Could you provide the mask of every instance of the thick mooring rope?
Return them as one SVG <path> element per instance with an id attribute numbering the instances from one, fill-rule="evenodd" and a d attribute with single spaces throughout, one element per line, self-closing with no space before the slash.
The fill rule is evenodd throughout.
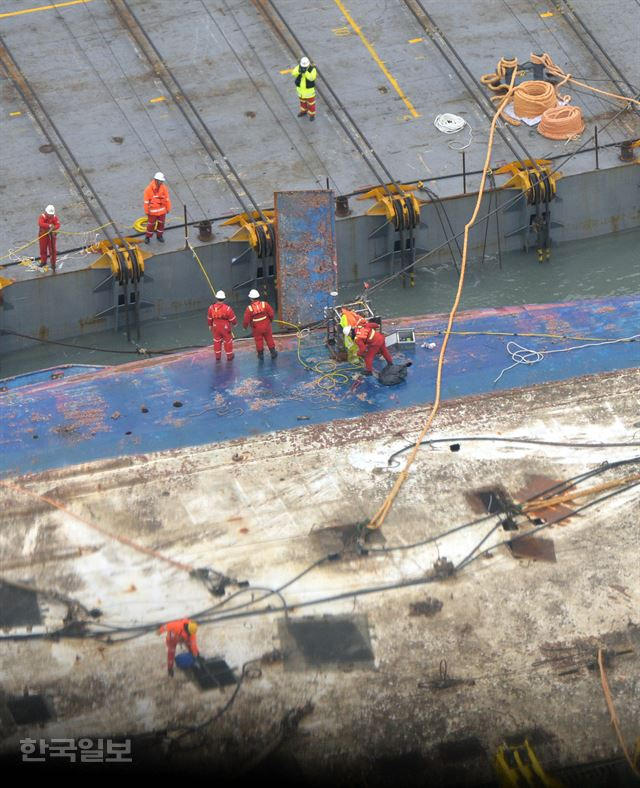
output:
<path id="1" fill-rule="evenodd" d="M 585 127 L 585 123 L 583 118 L 581 108 L 574 106 L 548 108 L 542 115 L 541 121 L 538 125 L 538 132 L 545 137 L 556 140 L 568 140 L 573 138 L 582 133 Z"/>

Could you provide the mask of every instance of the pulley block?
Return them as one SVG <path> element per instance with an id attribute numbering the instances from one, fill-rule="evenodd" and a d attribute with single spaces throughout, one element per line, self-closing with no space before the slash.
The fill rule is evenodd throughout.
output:
<path id="1" fill-rule="evenodd" d="M 91 266 L 91 268 L 110 268 L 113 277 L 120 284 L 127 282 L 139 282 L 144 273 L 145 259 L 152 255 L 143 252 L 139 245 L 139 241 L 127 238 L 123 239 L 117 238 L 112 243 L 106 239 L 88 247 L 88 252 L 101 253 L 102 257 Z"/>
<path id="2" fill-rule="evenodd" d="M 250 246 L 256 253 L 257 257 L 261 259 L 274 256 L 275 250 L 275 234 L 273 224 L 275 211 L 263 211 L 262 215 L 266 220 L 262 219 L 260 213 L 256 211 L 251 213 L 243 213 L 226 220 L 222 225 L 239 225 L 239 228 L 229 240 L 233 241 L 248 242 Z"/>
<path id="3" fill-rule="evenodd" d="M 358 196 L 357 200 L 373 199 L 376 203 L 367 211 L 367 215 L 384 215 L 388 222 L 392 223 L 396 231 L 415 229 L 420 221 L 420 215 L 421 203 L 411 191 L 419 188 L 419 184 L 399 184 L 399 190 L 394 183 L 375 188 L 363 194 Z"/>
<path id="4" fill-rule="evenodd" d="M 493 171 L 494 175 L 507 174 L 513 176 L 501 187 L 519 189 L 525 196 L 529 205 L 538 205 L 549 202 L 555 198 L 557 190 L 557 181 L 563 176 L 558 172 L 551 172 L 551 160 L 540 159 L 534 161 L 526 160 L 522 163 L 518 162 L 512 162 Z"/>

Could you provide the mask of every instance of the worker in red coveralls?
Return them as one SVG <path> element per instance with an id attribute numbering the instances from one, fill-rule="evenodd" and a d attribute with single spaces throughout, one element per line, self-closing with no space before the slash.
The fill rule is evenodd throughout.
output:
<path id="1" fill-rule="evenodd" d="M 48 205 L 43 213 L 40 215 L 38 220 L 41 267 L 46 267 L 48 256 L 50 256 L 52 269 L 55 273 L 56 267 L 57 243 L 57 233 L 61 226 L 53 205 Z"/>
<path id="2" fill-rule="evenodd" d="M 171 210 L 171 203 L 168 190 L 165 181 L 165 177 L 162 172 L 157 172 L 152 180 L 145 190 L 144 195 L 144 210 L 147 217 L 147 224 L 145 240 L 145 244 L 149 244 L 154 231 L 155 230 L 158 242 L 164 243 L 163 233 L 165 224 L 166 216 Z"/>
<path id="3" fill-rule="evenodd" d="M 252 303 L 246 308 L 243 323 L 245 329 L 251 325 L 258 357 L 261 361 L 264 357 L 263 344 L 265 341 L 273 360 L 278 355 L 272 335 L 271 323 L 274 318 L 274 312 L 271 306 L 265 301 L 260 299 L 260 293 L 255 289 L 253 289 L 247 294 Z"/>
<path id="4" fill-rule="evenodd" d="M 376 323 L 365 322 L 360 324 L 355 328 L 348 326 L 344 327 L 343 331 L 345 335 L 349 334 L 355 341 L 358 346 L 358 356 L 364 357 L 365 365 L 364 375 L 372 375 L 373 360 L 378 353 L 386 360 L 388 365 L 393 363 L 392 358 L 386 347 L 384 334 L 380 331 L 380 327 Z"/>
<path id="5" fill-rule="evenodd" d="M 185 646 L 192 655 L 197 658 L 199 656 L 199 652 L 196 641 L 196 633 L 198 626 L 197 622 L 184 618 L 166 623 L 159 628 L 158 634 L 166 633 L 167 657 L 167 663 L 168 675 L 173 677 L 174 673 L 174 665 L 176 648 L 178 644 Z"/>
<path id="6" fill-rule="evenodd" d="M 214 350 L 216 361 L 220 361 L 222 354 L 223 343 L 228 362 L 234 358 L 233 347 L 233 336 L 231 332 L 231 326 L 237 324 L 237 318 L 232 308 L 225 303 L 226 295 L 224 291 L 220 290 L 215 294 L 216 299 L 216 303 L 210 306 L 208 312 L 208 323 L 214 339 Z"/>

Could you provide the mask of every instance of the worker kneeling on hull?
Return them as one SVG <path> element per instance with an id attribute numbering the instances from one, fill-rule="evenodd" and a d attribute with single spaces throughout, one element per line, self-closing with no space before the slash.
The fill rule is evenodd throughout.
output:
<path id="1" fill-rule="evenodd" d="M 364 375 L 373 375 L 373 361 L 376 355 L 380 354 L 384 358 L 388 366 L 394 362 L 386 347 L 385 336 L 380 330 L 377 324 L 369 322 L 363 322 L 355 328 L 348 326 L 343 329 L 345 337 L 349 336 L 354 339 L 358 347 L 358 356 L 364 358 L 365 368 Z"/>

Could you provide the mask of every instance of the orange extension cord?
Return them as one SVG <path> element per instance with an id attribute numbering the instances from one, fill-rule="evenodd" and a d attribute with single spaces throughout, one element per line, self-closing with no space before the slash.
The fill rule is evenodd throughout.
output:
<path id="1" fill-rule="evenodd" d="M 473 213 L 464 230 L 463 248 L 457 293 L 450 313 L 439 356 L 436 377 L 436 396 L 426 423 L 422 429 L 408 458 L 405 467 L 400 473 L 392 489 L 376 513 L 367 525 L 368 529 L 375 530 L 381 527 L 408 475 L 409 470 L 416 457 L 423 439 L 434 419 L 440 405 L 442 372 L 445 354 L 451 330 L 461 297 L 464 283 L 468 251 L 469 232 L 476 220 L 481 204 L 491 157 L 496 124 L 504 108 L 511 98 L 517 71 L 514 68 L 507 92 L 502 98 L 501 102 L 491 122 L 486 157 L 475 207 Z"/>
<path id="2" fill-rule="evenodd" d="M 543 114 L 537 130 L 544 137 L 557 140 L 568 140 L 573 138 L 582 133 L 585 127 L 581 109 L 575 106 L 564 106 L 547 109 Z"/>

